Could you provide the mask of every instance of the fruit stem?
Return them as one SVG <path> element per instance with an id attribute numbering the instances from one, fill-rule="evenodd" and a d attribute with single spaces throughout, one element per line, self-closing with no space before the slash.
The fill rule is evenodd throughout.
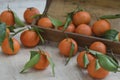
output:
<path id="1" fill-rule="evenodd" d="M 12 11 L 11 10 L 9 6 L 9 3 L 7 6 L 8 11 Z"/>

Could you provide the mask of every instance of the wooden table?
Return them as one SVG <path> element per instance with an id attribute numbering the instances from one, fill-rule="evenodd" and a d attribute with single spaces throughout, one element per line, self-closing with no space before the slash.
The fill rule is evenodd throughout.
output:
<path id="1" fill-rule="evenodd" d="M 37 47 L 33 48 L 26 48 L 21 45 L 21 49 L 18 54 L 12 56 L 4 55 L 0 48 L 0 80 L 96 80 L 92 78 L 91 78 L 86 71 L 86 70 L 81 69 L 77 67 L 76 59 L 77 55 L 73 57 L 67 66 L 65 66 L 65 62 L 66 58 L 60 55 L 57 46 L 58 43 L 52 42 L 48 42 L 48 41 L 44 44 L 46 45 L 38 45 Z M 22 74 L 18 73 L 23 69 L 24 64 L 29 60 L 30 55 L 29 51 L 32 50 L 37 50 L 38 47 L 40 47 L 49 52 L 56 66 L 55 67 L 55 77 L 53 77 L 51 72 L 51 68 L 50 66 L 45 70 L 41 71 L 37 71 L 33 69 L 29 69 L 26 73 Z M 34 7 L 32 6 L 39 8 L 40 12 L 43 12 L 45 5 L 46 0 L 28 0 L 24 1 L 24 0 L 19 1 L 13 0 L 15 1 L 10 0 L 8 1 L 0 0 L 0 12 L 1 12 L 6 9 L 8 2 L 11 8 L 11 9 L 15 10 L 21 19 L 23 20 L 23 15 L 21 15 L 27 7 Z M 105 79 L 101 79 L 104 80 L 120 80 L 120 73 L 110 73 Z M 20 34 L 19 34 L 15 36 L 19 41 L 20 42 L 19 38 Z M 120 58 L 118 55 L 118 59 Z"/>

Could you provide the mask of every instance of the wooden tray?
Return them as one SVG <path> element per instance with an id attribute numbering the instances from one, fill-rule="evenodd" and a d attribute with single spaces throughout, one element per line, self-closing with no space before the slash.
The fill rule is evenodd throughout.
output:
<path id="1" fill-rule="evenodd" d="M 43 36 L 46 40 L 58 42 L 65 38 L 65 34 L 69 35 L 67 36 L 70 37 L 76 40 L 79 46 L 82 47 L 88 46 L 95 41 L 100 41 L 106 44 L 108 48 L 109 49 L 110 49 L 115 53 L 120 54 L 120 42 L 117 42 L 109 40 L 96 37 L 91 36 L 87 36 L 79 34 L 66 32 L 64 33 L 61 31 L 53 29 L 41 28 L 44 32 L 42 34 Z M 55 17 L 60 19 L 60 20 L 64 22 L 65 18 L 64 15 L 68 12 L 69 12 L 75 8 L 77 6 L 72 3 L 76 3 L 74 2 L 77 1 L 79 2 L 79 0 L 75 0 L 71 2 L 70 2 L 71 0 L 48 0 L 46 5 L 47 5 L 45 10 L 44 13 L 46 13 L 46 12 L 51 15 Z M 96 1 L 96 4 L 94 4 L 99 6 L 98 8 L 102 8 L 105 7 L 105 9 L 108 9 L 105 6 L 105 3 L 101 5 L 100 5 L 99 1 L 100 2 L 99 0 L 95 0 L 92 2 Z M 111 9 L 115 9 L 114 12 L 117 8 L 118 10 L 118 6 L 117 2 L 113 3 L 117 5 L 113 7 L 114 6 L 110 6 L 113 8 Z M 105 0 L 106 4 L 107 2 L 112 3 L 112 1 L 115 1 L 113 0 Z M 113 22 L 115 21 L 111 22 L 112 24 L 116 24 Z M 119 19 L 116 19 L 118 20 L 114 20 L 118 22 Z M 89 3 L 83 3 L 86 5 Z M 98 13 L 99 11 L 96 13 L 100 14 L 102 12 Z M 93 22 L 94 20 L 94 16 L 92 16 L 93 18 Z M 94 3 L 90 3 L 89 5 L 92 6 L 90 5 Z M 65 5 L 67 6 L 69 7 L 65 7 Z M 90 2 L 90 0 L 87 1 Z M 115 27 L 114 27 L 114 28 L 118 29 Z M 106 11 L 105 12 L 103 11 L 104 12 L 103 15 Z M 101 7 L 102 5 L 103 7 Z M 71 5 L 68 5 L 69 4 Z M 92 11 L 91 12 L 92 14 Z"/>

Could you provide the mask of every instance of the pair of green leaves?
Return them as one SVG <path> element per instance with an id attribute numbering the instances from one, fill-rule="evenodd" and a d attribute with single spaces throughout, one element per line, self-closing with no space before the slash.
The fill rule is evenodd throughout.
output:
<path id="1" fill-rule="evenodd" d="M 92 50 L 89 49 L 88 51 L 98 59 L 97 64 L 101 64 L 97 66 L 97 70 L 98 68 L 99 70 L 100 66 L 105 69 L 112 72 L 116 72 L 119 71 L 120 66 L 119 65 L 117 61 L 118 60 L 116 60 L 109 56 L 105 55 L 102 53 Z"/>
<path id="2" fill-rule="evenodd" d="M 30 59 L 25 65 L 24 68 L 20 73 L 22 73 L 26 70 L 33 67 L 33 66 L 39 62 L 40 58 L 41 55 L 46 55 L 47 60 L 48 60 L 52 68 L 53 77 L 54 75 L 55 77 L 55 73 L 54 69 L 55 65 L 52 60 L 52 58 L 45 54 L 43 53 L 45 52 L 41 53 L 37 52 L 39 51 L 30 51 L 31 54 Z"/>
<path id="3" fill-rule="evenodd" d="M 116 14 L 114 15 L 105 15 L 100 17 L 100 19 L 113 19 L 120 18 L 120 14 Z"/>
<path id="4" fill-rule="evenodd" d="M 103 36 L 103 38 L 108 39 L 114 41 L 119 41 L 119 34 L 117 33 L 120 33 L 116 30 L 112 29 L 110 30 L 108 30 Z"/>

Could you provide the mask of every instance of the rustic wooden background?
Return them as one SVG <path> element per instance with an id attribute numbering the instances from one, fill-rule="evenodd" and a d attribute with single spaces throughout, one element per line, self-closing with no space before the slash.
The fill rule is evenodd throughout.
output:
<path id="1" fill-rule="evenodd" d="M 64 22 L 65 22 L 65 18 L 66 14 L 74 10 L 78 4 L 85 10 L 89 12 L 91 14 L 92 18 L 91 24 L 89 25 L 91 25 L 97 20 L 95 19 L 103 15 L 119 14 L 120 14 L 120 0 L 52 0 L 51 6 L 50 7 L 48 13 L 54 17 L 58 18 L 59 19 Z M 116 29 L 120 31 L 120 18 L 118 19 L 114 19 L 108 20 L 111 22 L 112 28 Z"/>

